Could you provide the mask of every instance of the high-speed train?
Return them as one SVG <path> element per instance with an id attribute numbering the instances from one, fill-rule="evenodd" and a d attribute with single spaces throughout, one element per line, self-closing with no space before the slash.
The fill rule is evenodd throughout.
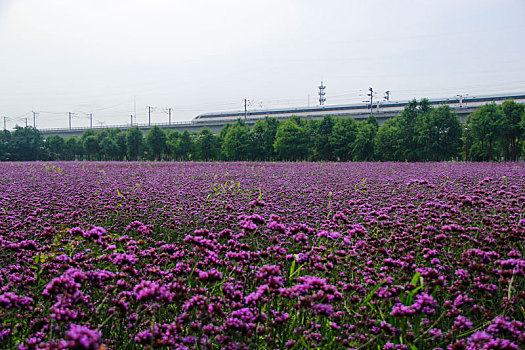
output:
<path id="1" fill-rule="evenodd" d="M 312 107 L 284 108 L 277 109 L 249 110 L 245 113 L 244 111 L 210 113 L 201 114 L 195 117 L 192 122 L 195 123 L 213 121 L 234 121 L 240 118 L 242 119 L 246 118 L 250 120 L 263 119 L 266 117 L 274 117 L 278 119 L 286 119 L 293 115 L 301 117 L 321 117 L 325 115 L 331 115 L 336 117 L 349 116 L 353 114 L 365 113 L 369 110 L 373 114 L 392 111 L 403 110 L 407 105 L 409 101 L 400 101 L 396 102 L 384 101 L 379 103 L 374 102 L 372 106 L 368 103 L 337 105 L 328 105 Z M 476 107 L 491 103 L 501 104 L 507 100 L 513 100 L 519 103 L 525 103 L 525 92 L 519 94 L 497 95 L 470 97 L 457 97 L 446 99 L 429 99 L 431 106 L 449 105 L 451 108 L 472 107 Z"/>

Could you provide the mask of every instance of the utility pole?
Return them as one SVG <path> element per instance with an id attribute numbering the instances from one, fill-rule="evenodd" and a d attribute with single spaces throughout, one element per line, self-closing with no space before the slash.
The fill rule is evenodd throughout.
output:
<path id="1" fill-rule="evenodd" d="M 90 113 L 90 129 L 94 128 L 93 127 L 92 125 L 93 121 L 93 113 Z"/>
<path id="2" fill-rule="evenodd" d="M 245 122 L 247 119 L 247 99 L 244 99 L 244 112 Z"/>
<path id="3" fill-rule="evenodd" d="M 130 125 L 132 128 L 133 124 L 133 115 L 130 115 Z"/>
<path id="4" fill-rule="evenodd" d="M 69 118 L 69 130 L 71 130 L 71 112 L 68 112 Z"/>
<path id="5" fill-rule="evenodd" d="M 148 126 L 151 126 L 151 106 L 148 106 Z"/>
<path id="6" fill-rule="evenodd" d="M 170 108 L 172 107 L 168 108 L 169 120 L 169 125 L 171 125 L 171 112 L 172 108 Z"/>
<path id="7" fill-rule="evenodd" d="M 27 117 L 25 119 L 25 125 L 27 129 L 28 124 Z"/>
<path id="8" fill-rule="evenodd" d="M 373 89 L 371 86 L 368 90 L 371 92 L 366 96 L 370 96 L 370 108 L 372 114 L 373 102 Z"/>
<path id="9" fill-rule="evenodd" d="M 326 88 L 325 84 L 324 86 L 322 81 L 321 80 L 321 85 L 317 88 L 319 88 L 319 102 L 321 106 L 325 104 L 324 103 L 326 102 L 325 94 L 326 96 L 325 88 Z"/>
<path id="10" fill-rule="evenodd" d="M 6 121 L 7 117 L 6 116 L 2 117 L 4 118 L 4 130 L 6 130 Z"/>
<path id="11" fill-rule="evenodd" d="M 33 126 L 36 130 L 36 113 L 35 111 L 31 112 L 33 113 L 33 124 L 34 124 Z"/>
<path id="12" fill-rule="evenodd" d="M 457 94 L 459 95 L 455 95 L 459 98 L 459 107 L 462 108 L 463 98 L 464 97 L 468 96 L 468 94 L 462 95 L 464 94 Z"/>

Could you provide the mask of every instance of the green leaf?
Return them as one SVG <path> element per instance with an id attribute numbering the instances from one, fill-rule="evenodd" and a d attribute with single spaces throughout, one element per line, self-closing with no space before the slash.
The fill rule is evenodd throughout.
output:
<path id="1" fill-rule="evenodd" d="M 423 287 L 421 284 L 420 286 L 416 288 L 410 292 L 410 297 L 414 297 L 412 296 L 414 295 Z"/>
<path id="2" fill-rule="evenodd" d="M 372 291 L 368 294 L 366 298 L 361 304 L 364 304 L 368 303 L 375 293 L 381 286 L 387 282 L 387 280 L 385 279 L 375 286 Z"/>
<path id="3" fill-rule="evenodd" d="M 289 279 L 291 280 L 295 270 L 295 267 L 296 263 L 295 258 L 292 262 L 289 275 Z"/>
<path id="4" fill-rule="evenodd" d="M 416 272 L 411 281 L 411 284 L 414 286 L 416 286 L 418 281 L 419 281 L 420 273 L 418 272 Z"/>

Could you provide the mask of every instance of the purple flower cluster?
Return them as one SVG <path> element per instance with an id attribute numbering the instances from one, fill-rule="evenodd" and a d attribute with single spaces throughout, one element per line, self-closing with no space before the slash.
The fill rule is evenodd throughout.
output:
<path id="1" fill-rule="evenodd" d="M 62 173 L 50 173 L 44 163 L 1 163 L 0 196 L 0 342 L 5 349 L 93 349 L 158 348 L 188 349 L 319 348 L 348 349 L 364 348 L 405 349 L 525 349 L 523 310 L 525 303 L 525 163 L 504 164 L 442 163 L 435 164 L 367 163 L 276 163 L 59 163 Z"/>
<path id="2" fill-rule="evenodd" d="M 13 309 L 31 310 L 34 303 L 32 298 L 24 296 L 20 296 L 13 293 L 8 292 L 0 295 L 0 307 L 8 309 L 15 308 Z"/>

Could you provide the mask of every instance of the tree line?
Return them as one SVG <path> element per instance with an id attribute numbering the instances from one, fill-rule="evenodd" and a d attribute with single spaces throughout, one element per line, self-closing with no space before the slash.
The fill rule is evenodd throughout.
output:
<path id="1" fill-rule="evenodd" d="M 44 139 L 39 131 L 31 127 L 15 127 L 14 131 L 3 130 L 0 134 L 0 160 L 7 161 L 51 160 L 74 160 L 129 161 L 142 160 L 213 161 L 439 161 L 455 159 L 478 161 L 518 160 L 525 151 L 525 105 L 508 100 L 501 105 L 489 104 L 478 108 L 467 117 L 466 123 L 461 124 L 458 115 L 447 106 L 432 108 L 427 100 L 411 101 L 399 116 L 389 119 L 381 127 L 374 116 L 359 122 L 352 118 L 337 118 L 327 115 L 320 120 L 304 119 L 294 116 L 284 121 L 269 117 L 257 121 L 251 129 L 241 120 L 225 125 L 218 134 L 214 134 L 206 127 L 197 133 L 166 131 L 156 126 L 149 130 L 145 137 L 140 129 L 134 128 L 124 131 L 119 129 L 87 130 L 79 137 L 70 137 L 66 139 L 56 135 Z"/>

